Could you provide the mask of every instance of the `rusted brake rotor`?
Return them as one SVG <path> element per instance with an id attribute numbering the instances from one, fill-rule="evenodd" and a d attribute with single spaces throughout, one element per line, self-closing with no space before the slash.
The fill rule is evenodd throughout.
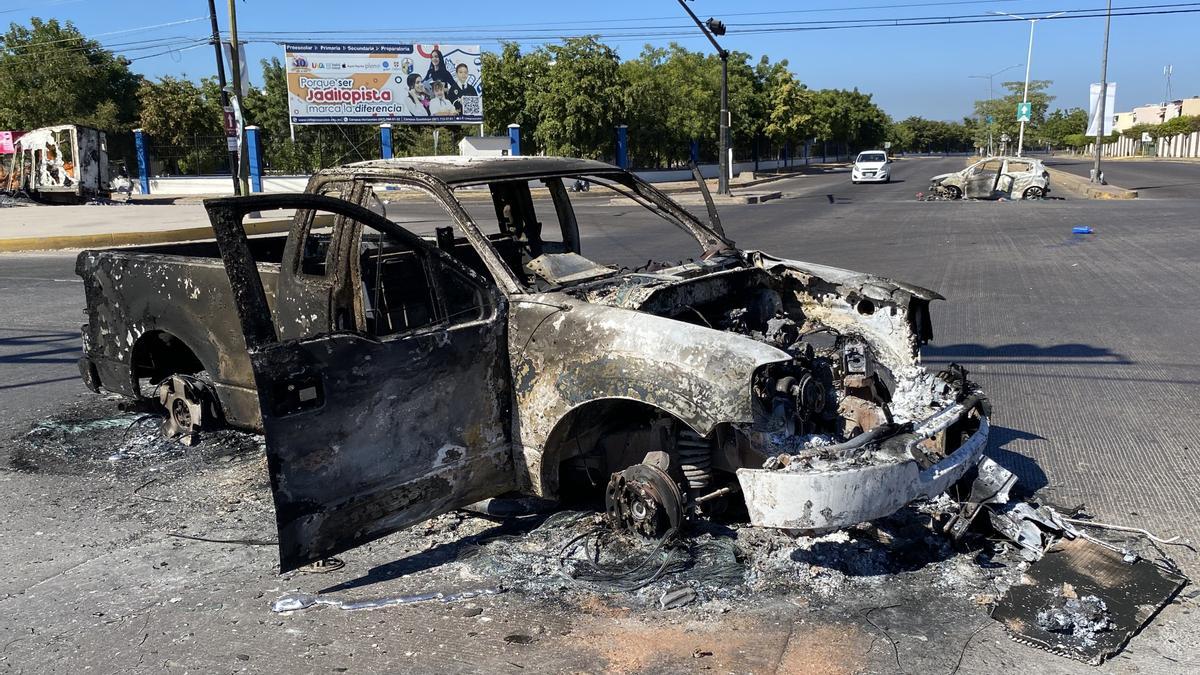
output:
<path id="1" fill-rule="evenodd" d="M 648 464 L 636 464 L 612 475 L 606 489 L 606 508 L 609 522 L 616 529 L 636 533 L 647 537 L 658 538 L 670 531 L 678 529 L 683 519 L 683 499 L 677 484 L 663 470 Z"/>

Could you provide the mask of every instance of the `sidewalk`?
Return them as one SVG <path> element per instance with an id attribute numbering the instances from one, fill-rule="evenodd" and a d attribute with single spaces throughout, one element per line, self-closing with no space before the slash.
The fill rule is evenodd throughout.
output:
<path id="1" fill-rule="evenodd" d="M 200 204 L 133 204 L 65 206 L 25 206 L 0 209 L 0 252 L 58 249 L 72 249 L 132 245 L 141 245 L 210 239 L 213 235 L 205 210 Z M 286 231 L 291 223 L 283 211 L 263 213 L 264 218 L 246 220 L 248 235 Z"/>

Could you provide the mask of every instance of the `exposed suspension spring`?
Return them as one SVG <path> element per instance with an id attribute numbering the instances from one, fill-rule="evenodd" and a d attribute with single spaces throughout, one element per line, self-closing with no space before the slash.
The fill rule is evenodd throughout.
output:
<path id="1" fill-rule="evenodd" d="M 711 445 L 710 441 L 702 437 L 689 428 L 683 427 L 678 431 L 676 445 L 681 469 L 688 483 L 689 490 L 694 492 L 707 489 L 712 482 L 711 463 Z"/>

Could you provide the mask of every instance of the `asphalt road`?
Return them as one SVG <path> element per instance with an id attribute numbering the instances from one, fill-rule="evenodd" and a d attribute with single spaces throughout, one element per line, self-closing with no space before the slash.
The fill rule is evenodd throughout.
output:
<path id="1" fill-rule="evenodd" d="M 1102 161 L 1102 170 L 1108 183 L 1119 187 L 1137 190 L 1141 199 L 1200 199 L 1200 161 L 1145 160 L 1127 159 Z M 1092 159 L 1055 157 L 1045 160 L 1047 166 L 1088 178 L 1093 165 Z"/>
<path id="2" fill-rule="evenodd" d="M 75 363 L 80 353 L 80 326 L 84 321 L 81 280 L 74 274 L 74 255 L 54 254 L 0 255 L 0 411 L 3 411 L 0 428 L 7 424 L 21 424 L 46 412 L 62 401 L 80 394 L 80 384 Z"/>
<path id="3" fill-rule="evenodd" d="M 1061 506 L 1083 504 L 1099 519 L 1200 542 L 1200 430 L 1195 401 L 1200 400 L 1200 313 L 1195 310 L 1195 289 L 1200 287 L 1200 239 L 1194 233 L 1200 198 L 1193 192 L 1162 192 L 1162 198 L 1136 201 L 916 202 L 930 175 L 962 167 L 962 158 L 899 160 L 890 185 L 851 185 L 844 170 L 775 182 L 786 198 L 760 205 L 722 208 L 725 229 L 742 246 L 808 261 L 872 272 L 934 288 L 948 299 L 933 306 L 935 340 L 922 354 L 930 368 L 963 363 L 994 400 L 993 433 L 988 454 L 1017 473 L 1024 487 Z M 151 512 L 171 506 L 128 496 L 133 487 L 98 477 L 0 472 L 8 507 L 0 513 L 0 643 L 0 668 L 35 671 L 51 653 L 66 671 L 97 663 L 105 670 L 188 666 L 208 670 L 335 667 L 470 671 L 463 663 L 424 658 L 436 641 L 452 641 L 467 661 L 479 640 L 453 609 L 389 611 L 276 623 L 264 607 L 285 583 L 270 574 L 271 552 L 243 547 L 179 547 L 154 532 Z M 83 291 L 72 275 L 73 255 L 0 255 L 0 429 L 16 436 L 63 401 L 91 397 L 77 381 L 74 362 Z M 961 672 L 1097 672 L 1007 641 L 994 624 L 970 641 L 966 629 L 912 640 L 905 622 L 890 633 L 904 649 L 951 654 L 932 670 L 948 672 L 962 646 Z M 1181 601 L 1166 609 L 1122 657 L 1099 672 L 1186 672 L 1200 669 L 1200 641 L 1191 601 Z M 593 201 L 579 207 L 581 225 L 596 225 L 583 239 L 584 254 L 634 263 L 675 248 L 677 236 L 633 210 Z M 555 670 L 586 669 L 551 650 L 549 637 L 509 663 L 542 663 Z M 477 631 L 517 631 L 540 619 L 511 597 L 503 602 L 509 626 Z M 789 629 L 747 646 L 747 654 L 786 649 L 796 630 Z M 870 640 L 870 672 L 891 672 L 891 652 Z M 1176 546 L 1170 551 L 1189 574 L 1200 574 L 1200 558 Z M 384 540 L 361 555 L 387 561 L 405 557 Z M 364 562 L 351 558 L 348 577 L 365 574 Z M 628 624 L 627 613 L 605 619 L 618 631 Z M 1095 235 L 1071 235 L 1077 224 L 1091 225 Z M 418 656 L 385 655 L 389 644 Z M 805 617 L 800 609 L 779 619 L 787 623 Z M 151 647 L 157 659 L 140 664 Z M 185 601 L 168 605 L 168 593 Z M 878 634 L 857 617 L 870 637 Z"/>

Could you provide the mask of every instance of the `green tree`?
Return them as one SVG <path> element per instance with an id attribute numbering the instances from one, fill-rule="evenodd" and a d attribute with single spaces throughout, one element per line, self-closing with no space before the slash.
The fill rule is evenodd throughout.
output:
<path id="1" fill-rule="evenodd" d="M 1038 140 L 1056 147 L 1063 147 L 1067 145 L 1065 141 L 1066 137 L 1075 134 L 1081 134 L 1085 132 L 1088 124 L 1087 112 L 1081 108 L 1058 109 L 1049 114 L 1037 128 L 1035 135 Z"/>
<path id="2" fill-rule="evenodd" d="M 23 129 L 70 123 L 89 125 L 109 131 L 129 130 L 137 117 L 139 76 L 130 72 L 127 60 L 116 56 L 95 41 L 86 38 L 69 22 L 33 18 L 29 27 L 11 23 L 0 48 L 0 128 Z"/>
<path id="3" fill-rule="evenodd" d="M 814 131 L 816 136 L 823 140 L 839 143 L 846 149 L 863 149 L 877 146 L 885 140 L 891 127 L 891 119 L 872 100 L 871 95 L 855 90 L 824 89 L 814 92 L 813 114 L 815 118 Z"/>
<path id="4" fill-rule="evenodd" d="M 484 52 L 482 56 L 481 73 L 484 85 L 484 124 L 486 132 L 492 135 L 507 135 L 507 125 L 515 123 L 520 125 L 523 151 L 529 153 L 534 151 L 534 133 L 537 127 L 538 118 L 531 94 L 535 89 L 535 84 L 544 77 L 549 67 L 547 53 L 541 50 L 528 54 L 522 54 L 518 44 L 509 42 L 503 44 L 500 53 Z"/>
<path id="5" fill-rule="evenodd" d="M 791 72 L 785 71 L 774 73 L 766 86 L 770 94 L 767 118 L 767 122 L 764 127 L 764 132 L 769 138 L 778 143 L 794 141 L 802 142 L 809 139 L 818 133 L 819 122 L 815 116 L 816 95 L 794 77 Z"/>
<path id="6" fill-rule="evenodd" d="M 647 45 L 638 58 L 624 61 L 620 66 L 620 75 L 624 84 L 624 123 L 628 125 L 630 160 L 633 166 L 667 166 L 680 155 L 681 150 L 673 146 L 679 141 L 669 120 L 674 101 L 670 84 L 664 76 L 662 66 L 667 57 L 667 50 Z"/>
<path id="7" fill-rule="evenodd" d="M 548 154 L 592 158 L 612 157 L 615 143 L 615 126 L 623 117 L 624 88 L 620 76 L 619 62 L 616 53 L 593 36 L 566 39 L 562 45 L 551 45 L 543 48 L 549 59 L 549 67 L 528 84 L 533 88 L 527 94 L 537 115 L 537 127 L 532 134 L 538 146 Z"/>
<path id="8" fill-rule="evenodd" d="M 1024 82 L 1014 81 L 1001 84 L 1009 93 L 1000 98 L 975 101 L 975 116 L 982 121 L 976 128 L 975 142 L 981 147 L 986 147 L 989 130 L 991 131 L 995 143 L 999 144 L 999 139 L 1002 134 L 1008 134 L 1011 139 L 1011 147 L 1015 149 L 1021 125 L 1016 118 L 1018 104 L 1022 102 Z M 1026 126 L 1027 138 L 1045 122 L 1050 104 L 1055 98 L 1045 92 L 1052 83 L 1048 80 L 1030 80 L 1028 98 L 1031 105 L 1031 120 Z M 989 117 L 993 120 L 989 125 L 986 121 Z"/>
<path id="9" fill-rule="evenodd" d="M 226 166 L 224 156 L 226 152 L 219 87 L 213 78 L 204 79 L 200 85 L 188 79 L 165 76 L 156 81 L 145 80 L 141 83 L 137 94 L 140 107 L 140 125 L 152 139 L 152 147 L 157 158 L 163 162 L 168 173 L 210 173 Z"/>

